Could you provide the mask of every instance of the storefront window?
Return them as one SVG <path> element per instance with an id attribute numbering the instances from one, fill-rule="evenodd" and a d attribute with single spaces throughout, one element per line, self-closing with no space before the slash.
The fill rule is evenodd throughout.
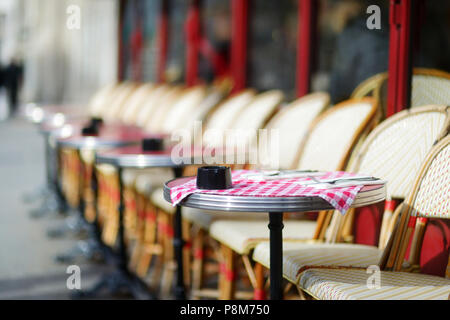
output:
<path id="1" fill-rule="evenodd" d="M 438 69 L 444 71 L 450 72 L 450 1 L 429 0 L 425 0 L 418 1 L 419 9 L 416 20 L 414 34 L 414 66 L 417 67 Z"/>
<path id="2" fill-rule="evenodd" d="M 144 0 L 142 4 L 144 41 L 142 50 L 142 77 L 143 81 L 157 81 L 157 66 L 159 54 L 158 33 L 158 23 L 159 21 L 161 1 L 146 1 Z"/>
<path id="3" fill-rule="evenodd" d="M 251 1 L 249 9 L 248 76 L 248 86 L 259 90 L 280 89 L 284 91 L 287 97 L 293 98 L 295 94 L 296 45 L 297 41 L 297 1 L 293 0 L 282 0 L 280 1 Z"/>
<path id="4" fill-rule="evenodd" d="M 208 0 L 203 2 L 202 15 L 202 32 L 203 34 L 200 47 L 199 74 L 199 78 L 209 84 L 216 77 L 224 76 L 229 73 L 230 53 L 231 31 L 231 15 L 230 11 L 231 1 L 215 0 Z"/>
<path id="5" fill-rule="evenodd" d="M 167 65 L 165 77 L 167 82 L 184 82 L 185 60 L 185 49 L 186 45 L 184 25 L 187 14 L 187 12 L 189 1 L 181 0 L 169 0 L 170 7 L 169 22 L 169 39 L 168 52 Z"/>
<path id="6" fill-rule="evenodd" d="M 376 74 L 387 71 L 389 56 L 389 0 L 320 0 L 318 11 L 318 43 L 315 68 L 312 79 L 312 91 L 325 91 L 330 93 L 333 104 L 349 98 L 356 87 L 365 80 Z M 368 20 L 371 15 L 367 13 L 367 8 L 374 4 L 380 9 L 379 22 L 380 29 L 369 28 L 367 24 Z"/>

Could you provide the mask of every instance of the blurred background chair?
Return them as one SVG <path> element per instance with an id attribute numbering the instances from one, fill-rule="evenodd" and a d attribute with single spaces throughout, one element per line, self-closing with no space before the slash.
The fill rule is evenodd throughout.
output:
<path id="1" fill-rule="evenodd" d="M 337 269 L 332 267 L 318 269 L 312 268 L 305 271 L 299 276 L 299 287 L 318 299 L 334 299 L 407 300 L 431 300 L 436 299 L 445 300 L 449 299 L 450 285 L 450 280 L 445 278 L 448 265 L 449 252 L 448 241 L 450 234 L 448 230 L 442 229 L 439 236 L 446 244 L 440 248 L 441 254 L 434 257 L 440 265 L 440 273 L 435 275 L 401 272 L 407 246 L 411 239 L 412 232 L 403 232 L 400 225 L 396 231 L 403 249 L 397 252 L 391 252 L 395 257 L 397 267 L 395 271 L 375 271 L 378 280 L 368 284 L 372 275 L 365 270 L 350 268 Z M 402 215 L 420 220 L 421 226 L 416 225 L 416 231 L 414 235 L 410 255 L 410 262 L 419 263 L 420 251 L 433 250 L 426 242 L 431 241 L 426 232 L 426 227 L 432 220 L 441 220 L 450 218 L 450 190 L 446 186 L 450 185 L 449 165 L 450 153 L 450 138 L 448 135 L 430 151 L 418 172 L 412 189 L 405 203 Z"/>
<path id="2" fill-rule="evenodd" d="M 355 162 L 346 170 L 353 172 L 369 174 L 387 181 L 387 201 L 394 199 L 404 200 L 410 192 L 415 178 L 424 159 L 433 145 L 448 133 L 449 127 L 449 117 L 448 108 L 444 106 L 425 106 L 409 111 L 403 111 L 386 120 L 373 130 L 355 156 Z M 388 210 L 374 208 L 352 209 L 344 216 L 337 211 L 327 217 L 327 221 L 318 226 L 318 240 L 327 242 L 324 244 L 286 243 L 283 256 L 284 276 L 290 281 L 297 284 L 299 274 L 306 268 L 310 266 L 351 266 L 363 268 L 375 264 L 379 261 L 396 221 L 396 217 Z M 269 267 L 269 245 L 265 243 L 256 247 L 253 257 L 256 262 Z M 365 224 L 364 233 L 370 233 L 375 240 L 371 246 L 364 245 L 357 224 Z M 342 242 L 354 242 L 355 244 L 342 244 Z M 374 221 L 370 226 L 367 221 Z"/>

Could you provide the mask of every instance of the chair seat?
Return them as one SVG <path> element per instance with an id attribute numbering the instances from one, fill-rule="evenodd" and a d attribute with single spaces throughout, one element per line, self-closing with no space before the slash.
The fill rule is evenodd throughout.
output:
<path id="1" fill-rule="evenodd" d="M 140 170 L 135 170 L 136 175 L 134 181 L 136 190 L 140 193 L 146 195 L 150 195 L 152 191 L 156 188 L 160 188 L 163 184 L 169 180 L 173 179 L 173 175 L 172 170 L 165 168 L 152 168 L 148 169 Z M 164 199 L 161 200 L 165 201 Z"/>
<path id="2" fill-rule="evenodd" d="M 380 280 L 378 289 L 372 285 L 377 283 L 371 280 L 377 275 L 360 269 L 321 269 L 317 268 L 307 270 L 301 274 L 299 281 L 299 286 L 304 290 L 316 298 L 324 300 L 430 300 L 447 300 L 450 292 L 450 280 L 436 276 L 414 273 L 383 271 L 379 272 Z"/>
<path id="3" fill-rule="evenodd" d="M 243 219 L 247 220 L 252 219 L 267 219 L 267 213 L 238 213 L 234 212 L 214 211 L 205 211 L 198 209 L 186 207 L 183 207 L 182 212 L 183 218 L 205 230 L 209 230 L 212 223 L 213 222 L 219 219 L 221 220 L 230 219 Z M 163 198 L 163 188 L 159 188 L 151 193 L 151 199 L 154 205 L 161 209 L 170 214 L 174 214 L 175 208 Z"/>
<path id="4" fill-rule="evenodd" d="M 125 187 L 131 187 L 135 184 L 136 189 L 144 194 L 149 194 L 152 187 L 156 186 L 160 186 L 172 178 L 173 174 L 171 173 L 170 169 L 158 168 L 150 168 L 146 169 L 124 169 L 122 172 L 122 182 Z M 109 176 L 117 174 L 117 169 L 113 166 L 109 164 L 100 164 L 95 168 L 104 175 L 108 175 Z"/>
<path id="5" fill-rule="evenodd" d="M 297 285 L 299 275 L 306 266 L 342 266 L 365 267 L 372 265 L 377 265 L 382 254 L 382 251 L 375 247 L 355 244 L 341 244 L 307 243 L 295 242 L 287 243 L 283 242 L 283 273 L 285 278 Z M 268 243 L 262 243 L 255 247 L 252 259 L 268 268 L 270 263 L 270 248 Z"/>
<path id="6" fill-rule="evenodd" d="M 110 176 L 118 173 L 117 172 L 117 171 L 114 166 L 113 166 L 109 164 L 97 164 L 96 167 L 97 170 L 102 174 L 106 176 Z"/>
<path id="7" fill-rule="evenodd" d="M 247 254 L 260 243 L 269 240 L 270 232 L 268 228 L 268 221 L 267 214 L 265 214 L 266 219 L 262 220 L 222 220 L 214 221 L 210 228 L 210 233 L 211 237 L 233 249 L 235 251 L 240 254 Z M 284 222 L 283 237 L 285 241 L 294 241 L 312 239 L 316 226 L 316 221 L 298 220 L 287 220 Z"/>
<path id="8" fill-rule="evenodd" d="M 165 200 L 163 196 L 164 192 L 163 188 L 157 188 L 157 189 L 152 192 L 151 191 L 150 199 L 155 206 L 161 209 L 170 214 L 174 214 L 175 212 L 175 207 L 167 201 Z"/>
<path id="9" fill-rule="evenodd" d="M 255 212 L 235 212 L 213 211 L 209 211 L 185 207 L 182 212 L 184 218 L 194 224 L 208 231 L 213 223 L 219 220 L 240 220 L 238 221 L 247 220 L 262 220 L 267 221 L 267 213 Z"/>

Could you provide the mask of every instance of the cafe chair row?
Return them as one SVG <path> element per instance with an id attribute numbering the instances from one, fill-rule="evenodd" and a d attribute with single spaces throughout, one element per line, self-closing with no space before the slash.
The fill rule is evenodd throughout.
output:
<path id="1" fill-rule="evenodd" d="M 368 173 L 388 181 L 387 188 L 387 202 L 392 199 L 405 199 L 409 193 L 421 165 L 432 146 L 449 133 L 449 107 L 440 106 L 425 106 L 398 113 L 382 123 L 370 134 L 356 156 L 354 164 L 347 170 L 353 172 Z M 379 242 L 377 246 L 372 246 L 353 244 L 335 244 L 335 242 L 343 242 L 355 228 L 353 224 L 358 223 L 359 208 L 349 213 L 344 217 L 338 212 L 334 212 L 328 227 L 329 235 L 325 244 L 286 243 L 284 256 L 284 276 L 293 283 L 297 285 L 299 273 L 310 266 L 337 266 L 366 268 L 371 265 L 376 265 L 381 257 L 386 244 L 382 239 L 390 239 L 399 211 L 394 215 L 386 209 L 382 217 L 382 223 L 377 230 L 368 231 L 378 235 Z M 262 244 L 254 250 L 253 258 L 258 263 L 268 266 L 269 261 L 267 244 Z M 368 219 L 374 219 L 374 216 L 367 216 Z"/>
<path id="2" fill-rule="evenodd" d="M 418 172 L 401 212 L 402 220 L 407 221 L 407 225 L 400 223 L 396 231 L 395 244 L 402 249 L 396 253 L 393 249 L 384 252 L 379 266 L 382 271 L 378 271 L 378 282 L 373 285 L 368 285 L 368 278 L 366 269 L 329 267 L 320 268 L 310 267 L 300 273 L 297 283 L 299 288 L 313 297 L 319 299 L 331 299 L 335 300 L 350 299 L 369 299 L 373 300 L 392 299 L 410 299 L 415 300 L 438 299 L 445 300 L 450 298 L 450 280 L 446 271 L 449 262 L 448 257 L 448 244 L 444 249 L 442 254 L 435 257 L 442 264 L 438 274 L 433 275 L 421 273 L 420 270 L 413 272 L 404 272 L 409 266 L 419 263 L 420 249 L 426 247 L 428 239 L 424 236 L 424 228 L 436 221 L 450 219 L 450 161 L 450 136 L 447 136 L 432 148 Z M 412 243 L 409 258 L 405 264 L 406 247 L 412 238 Z"/>
<path id="3" fill-rule="evenodd" d="M 327 93 L 313 93 L 283 106 L 284 95 L 277 89 L 258 94 L 251 88 L 229 96 L 230 84 L 226 80 L 209 86 L 200 85 L 189 88 L 166 84 L 141 84 L 126 82 L 105 87 L 94 96 L 89 105 L 89 115 L 103 119 L 104 125 L 136 127 L 150 134 L 168 136 L 181 130 L 192 133 L 184 143 L 189 143 L 200 137 L 206 146 L 222 145 L 223 135 L 238 131 L 229 141 L 235 146 L 244 142 L 247 149 L 256 148 L 259 141 L 251 134 L 258 129 L 277 130 L 280 144 L 268 146 L 269 150 L 259 161 L 285 169 L 345 170 L 370 174 L 389 181 L 386 207 L 351 210 L 345 217 L 338 212 L 321 212 L 317 214 L 285 214 L 283 267 L 288 289 L 296 287 L 302 297 L 328 298 L 326 294 L 310 288 L 315 279 L 337 272 L 336 279 L 341 280 L 339 272 L 356 270 L 355 277 L 360 280 L 357 271 L 370 265 L 380 265 L 382 269 L 401 271 L 406 250 L 404 238 L 412 237 L 417 240 L 412 248 L 414 259 L 405 271 L 418 271 L 419 242 L 425 232 L 425 223 L 417 218 L 416 229 L 408 226 L 408 203 L 394 206 L 406 198 L 425 158 L 435 142 L 445 140 L 449 130 L 449 112 L 447 107 L 436 104 L 404 111 L 379 124 L 381 120 L 385 77 L 379 75 L 357 88 L 352 99 L 331 107 Z M 266 278 L 269 257 L 266 215 L 214 212 L 183 208 L 183 232 L 186 244 L 184 250 L 184 277 L 192 298 L 265 298 L 268 285 Z M 153 275 L 153 285 L 160 285 L 163 298 L 169 295 L 176 267 L 173 252 L 173 207 L 163 199 L 162 183 L 173 178 L 173 172 L 163 169 L 134 169 L 123 171 L 125 210 L 125 237 L 130 258 L 129 269 L 144 279 Z M 97 219 L 103 242 L 113 248 L 117 243 L 119 216 L 117 208 L 120 198 L 117 172 L 111 165 L 95 164 L 95 151 L 87 149 L 79 151 L 62 147 L 59 151 L 61 181 L 65 198 L 72 207 L 81 209 L 85 220 L 92 223 Z M 413 88 L 418 94 L 413 96 L 413 101 L 445 100 L 442 93 L 424 96 L 417 90 L 436 81 L 445 88 L 446 74 L 416 69 Z M 358 227 L 372 212 L 382 222 L 371 232 L 376 240 L 365 246 Z M 247 163 L 232 165 L 234 169 L 259 169 L 262 165 Z M 184 169 L 184 175 L 195 175 L 196 165 Z M 195 126 L 201 120 L 202 131 L 196 137 Z M 98 188 L 92 188 L 93 176 Z M 383 257 L 387 267 L 380 261 Z"/>

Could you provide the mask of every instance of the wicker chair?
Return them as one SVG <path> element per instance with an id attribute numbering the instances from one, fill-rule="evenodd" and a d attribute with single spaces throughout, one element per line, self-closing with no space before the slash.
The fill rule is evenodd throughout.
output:
<path id="1" fill-rule="evenodd" d="M 136 125 L 136 121 L 138 113 L 143 107 L 146 102 L 150 99 L 152 95 L 156 90 L 156 85 L 152 83 L 146 83 L 139 87 L 133 94 L 127 102 L 127 106 L 121 110 L 121 114 L 119 115 L 119 119 L 124 123 L 130 125 Z"/>
<path id="2" fill-rule="evenodd" d="M 92 165 L 93 159 L 93 155 L 86 151 L 81 154 L 70 148 L 63 148 L 60 150 L 61 166 L 61 178 L 64 196 L 68 199 L 69 205 L 73 207 L 77 207 L 86 187 L 83 182 L 82 175 L 82 171 L 89 171 Z M 134 93 L 139 93 L 137 84 L 127 83 L 106 87 L 98 92 L 93 98 L 90 103 L 90 115 L 103 117 L 109 114 L 109 120 L 113 121 L 113 113 L 109 113 L 109 109 L 113 102 L 117 100 L 126 105 L 134 97 Z M 89 170 L 82 162 L 81 155 L 85 156 Z M 91 206 L 91 200 L 92 196 L 88 196 L 89 205 Z M 88 211 L 94 211 L 89 207 Z"/>
<path id="3" fill-rule="evenodd" d="M 155 131 L 153 127 L 150 126 L 150 122 L 158 111 L 162 109 L 167 112 L 167 111 L 174 102 L 180 96 L 182 91 L 182 87 L 178 86 L 172 86 L 165 84 L 156 87 L 148 98 L 145 103 L 140 110 L 136 113 L 136 124 L 141 127 L 147 130 L 151 131 Z"/>
<path id="4" fill-rule="evenodd" d="M 150 117 L 145 126 L 146 129 L 157 133 L 167 133 L 167 126 L 172 125 L 174 115 L 183 118 L 183 126 L 177 129 L 191 130 L 195 121 L 202 121 L 220 101 L 228 91 L 226 86 L 215 86 L 211 88 L 206 88 L 202 86 L 192 88 L 183 90 L 177 87 L 168 89 L 162 94 L 157 94 L 156 98 L 151 102 L 147 104 L 143 117 Z M 132 256 L 131 263 L 131 268 L 137 268 L 139 274 L 145 274 L 154 250 L 161 252 L 158 246 L 154 246 L 153 240 L 144 241 L 145 236 L 144 229 L 151 230 L 150 224 L 146 224 L 144 211 L 152 211 L 147 203 L 148 196 L 155 187 L 160 186 L 166 181 L 172 178 L 172 170 L 153 168 L 149 169 L 123 170 L 123 179 L 125 191 L 125 203 L 128 199 L 129 206 L 126 205 L 126 214 L 129 210 L 131 219 L 129 219 L 131 228 L 135 225 L 137 242 Z M 183 106 L 191 111 L 187 114 L 184 112 Z M 140 216 L 137 212 L 141 212 Z"/>
<path id="5" fill-rule="evenodd" d="M 109 105 L 104 109 L 101 115 L 103 120 L 106 122 L 116 122 L 120 121 L 120 117 L 125 107 L 124 107 L 129 100 L 129 99 L 136 91 L 140 86 L 140 85 L 136 83 L 127 82 L 119 87 L 117 91 L 116 89 L 113 98 L 109 101 Z"/>
<path id="6" fill-rule="evenodd" d="M 252 117 L 257 129 L 258 125 L 265 124 L 272 115 L 282 99 L 282 94 L 278 91 L 270 91 L 259 95 L 255 97 L 253 91 L 249 90 L 230 98 L 219 106 L 210 116 L 206 124 L 206 130 L 213 129 L 223 133 L 230 127 L 234 128 L 235 120 L 238 116 L 248 120 Z M 174 212 L 174 208 L 168 203 L 164 199 L 162 195 L 162 189 L 156 191 L 152 194 L 151 198 L 155 205 L 169 213 Z M 213 136 L 204 136 L 205 144 L 213 145 L 217 142 Z M 260 120 L 255 120 L 255 118 Z"/>
<path id="7" fill-rule="evenodd" d="M 433 144 L 447 134 L 449 127 L 449 111 L 445 106 L 428 106 L 398 113 L 381 124 L 370 134 L 356 156 L 355 161 L 348 171 L 370 174 L 388 180 L 387 193 L 387 198 L 395 198 L 404 199 L 408 195 L 414 178 L 417 174 L 423 160 Z M 308 265 L 322 266 L 327 265 L 364 267 L 377 263 L 383 251 L 376 247 L 354 244 L 319 244 L 287 243 L 284 248 L 283 261 L 285 278 L 294 283 L 298 282 L 298 274 Z M 269 247 L 264 243 L 256 247 L 253 258 L 256 262 L 269 266 Z M 334 237 L 341 232 L 345 221 L 340 213 L 335 212 L 330 228 L 335 229 L 333 233 Z M 393 221 L 385 224 L 384 228 L 388 238 Z M 337 237 L 330 242 L 336 242 Z"/>
<path id="8" fill-rule="evenodd" d="M 354 100 L 343 103 L 327 111 L 312 122 L 306 139 L 301 145 L 300 158 L 297 162 L 297 168 L 309 168 L 321 170 L 342 168 L 345 164 L 353 147 L 374 118 L 376 107 L 373 99 L 367 98 L 360 100 Z M 260 243 L 268 240 L 267 220 L 242 222 L 229 220 L 219 220 L 212 223 L 210 230 L 210 236 L 221 243 L 224 251 L 235 251 L 227 255 L 232 262 L 234 253 L 240 254 L 246 261 L 253 248 Z M 295 241 L 312 239 L 317 225 L 314 221 L 296 220 L 286 220 L 283 234 L 285 241 Z M 322 148 L 328 151 L 324 153 L 316 148 L 316 144 L 324 145 L 330 130 L 343 139 L 332 141 L 329 148 Z M 261 297 L 261 286 L 256 279 L 253 284 L 255 291 L 255 297 Z M 233 291 L 224 289 L 222 297 L 228 299 L 233 297 Z M 253 273 L 252 269 L 248 267 L 249 263 L 246 263 L 246 269 L 252 279 L 258 278 Z M 221 282 L 225 288 L 234 288 L 227 283 L 233 280 L 227 279 Z M 233 265 L 226 260 L 226 264 Z M 291 121 L 295 118 L 286 118 Z"/>
<path id="9" fill-rule="evenodd" d="M 439 276 L 417 273 L 401 272 L 407 247 L 412 235 L 412 228 L 405 225 L 400 224 L 396 234 L 400 247 L 400 251 L 387 250 L 386 256 L 392 259 L 398 267 L 398 271 L 378 271 L 374 265 L 371 270 L 376 270 L 378 274 L 372 275 L 364 269 L 334 268 L 314 268 L 308 269 L 301 273 L 298 281 L 299 287 L 317 299 L 335 299 L 402 300 L 449 299 L 450 287 L 450 280 L 443 275 Z M 424 229 L 428 219 L 432 218 L 439 219 L 450 219 L 450 136 L 447 136 L 433 148 L 420 169 L 419 174 L 415 181 L 413 189 L 405 203 L 404 209 L 402 213 L 406 221 L 422 220 Z M 417 253 L 422 246 L 423 237 L 416 237 L 417 232 L 413 238 L 410 256 L 417 257 Z M 380 282 L 375 284 L 371 282 L 372 277 L 377 275 Z M 447 260 L 448 262 L 448 246 L 447 248 Z"/>
<path id="10" fill-rule="evenodd" d="M 206 124 L 206 129 L 213 129 L 218 133 L 224 133 L 230 128 L 242 128 L 246 122 L 247 128 L 258 128 L 266 123 L 273 115 L 283 97 L 282 92 L 274 90 L 254 96 L 254 91 L 248 90 L 226 101 L 211 113 Z M 209 227 L 208 223 L 203 223 L 212 221 L 216 216 L 206 212 L 200 212 L 185 208 L 183 211 L 183 217 L 186 228 L 185 234 L 191 234 L 187 229 L 193 228 L 194 242 L 198 243 L 198 240 L 203 238 L 204 229 Z M 160 223 L 161 232 L 171 239 L 172 232 L 171 221 L 174 208 L 164 200 L 161 188 L 153 192 L 151 196 L 151 200 L 153 204 L 158 210 L 158 216 L 163 217 Z M 194 259 L 194 269 L 199 271 L 198 273 L 194 272 L 194 278 L 197 279 L 196 283 L 200 283 L 201 264 L 200 259 Z M 208 135 L 205 130 L 204 144 L 213 145 L 219 142 L 214 139 L 218 136 Z M 188 267 L 186 267 L 186 279 L 190 278 Z M 185 266 L 190 265 L 187 257 Z M 194 248 L 194 251 L 199 252 L 200 250 Z M 167 264 L 174 264 L 167 260 Z M 164 243 L 170 243 L 166 239 Z M 191 239 L 186 239 L 189 243 Z M 203 243 L 198 245 L 202 247 Z"/>
<path id="11" fill-rule="evenodd" d="M 448 105 L 450 100 L 450 73 L 438 70 L 421 68 L 415 68 L 413 71 L 413 75 L 411 93 L 411 107 L 415 107 L 427 105 Z M 380 108 L 383 118 L 386 113 L 387 97 L 387 87 L 388 73 L 380 73 L 368 79 L 355 89 L 351 97 L 372 96 L 378 100 L 380 104 Z"/>
<path id="12" fill-rule="evenodd" d="M 146 130 L 152 133 L 167 133 L 167 129 L 162 126 L 169 126 L 169 121 L 162 120 L 166 117 L 172 122 L 175 120 L 171 119 L 177 114 L 184 119 L 184 126 L 187 127 L 191 126 L 194 120 L 202 120 L 202 116 L 206 113 L 218 103 L 222 97 L 222 92 L 217 92 L 207 93 L 207 89 L 202 86 L 182 90 L 176 87 L 172 90 L 168 88 L 161 95 L 158 88 L 146 93 L 151 96 L 146 99 L 146 103 L 140 108 L 135 108 L 132 113 L 135 115 L 144 113 L 149 115 L 154 114 L 158 111 L 158 115 L 162 121 L 159 127 L 153 126 L 149 121 L 143 124 Z M 148 179 L 156 183 L 160 183 L 166 181 L 172 177 L 171 170 L 160 170 L 152 168 L 153 169 L 129 169 L 123 170 L 123 175 L 122 177 L 125 188 L 133 188 L 138 176 L 145 174 Z M 127 106 L 126 111 L 133 109 L 136 98 Z M 184 105 L 189 111 L 189 117 L 182 113 Z M 157 108 L 161 106 L 162 104 L 163 108 Z M 141 98 L 140 94 L 137 98 Z"/>
<path id="13" fill-rule="evenodd" d="M 90 99 L 88 108 L 90 116 L 97 117 L 101 117 L 104 111 L 107 106 L 107 104 L 115 93 L 120 87 L 125 84 L 121 83 L 119 84 L 111 84 L 106 86 L 102 88 Z"/>

